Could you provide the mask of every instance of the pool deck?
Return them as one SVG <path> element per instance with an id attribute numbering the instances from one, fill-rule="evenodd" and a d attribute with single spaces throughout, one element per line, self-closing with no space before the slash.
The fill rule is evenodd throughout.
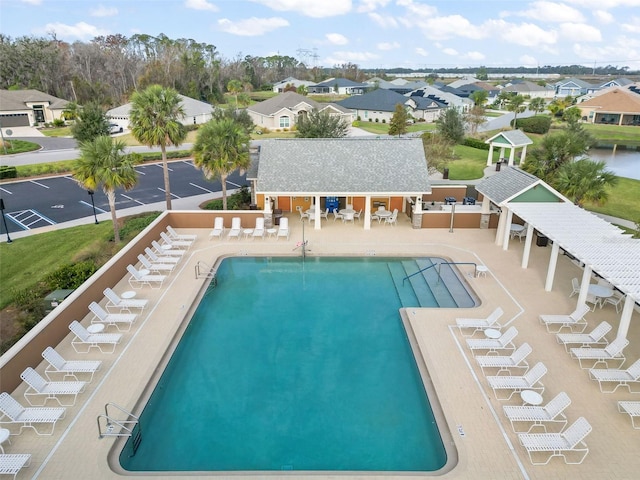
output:
<path id="1" fill-rule="evenodd" d="M 408 219 L 400 214 L 398 227 L 374 224 L 369 232 L 361 226 L 325 220 L 321 231 L 306 225 L 305 234 L 311 255 L 444 256 L 458 262 L 472 262 L 488 266 L 487 277 L 473 278 L 473 266 L 461 265 L 460 269 L 483 303 L 475 309 L 406 309 L 458 452 L 458 464 L 441 479 L 634 479 L 640 471 L 640 430 L 633 430 L 629 416 L 617 412 L 617 400 L 640 400 L 640 396 L 621 388 L 613 394 L 602 394 L 598 386 L 537 319 L 539 314 L 569 313 L 575 308 L 577 296 L 569 298 L 571 277 L 580 278 L 582 271 L 565 256 L 559 257 L 553 292 L 543 291 L 551 247 L 532 246 L 529 269 L 520 268 L 524 242 L 511 241 L 507 251 L 494 244 L 495 230 L 457 229 L 451 234 L 447 229 L 412 229 Z M 37 436 L 30 428 L 3 445 L 7 453 L 32 453 L 32 465 L 19 473 L 17 478 L 61 479 L 65 478 L 110 479 L 122 478 L 107 462 L 117 439 L 98 437 L 96 419 L 109 401 L 135 411 L 140 398 L 206 281 L 195 278 L 194 268 L 199 259 L 212 266 L 221 255 L 301 255 L 295 248 L 303 234 L 298 218 L 290 215 L 291 237 L 288 241 L 274 239 L 209 240 L 209 230 L 185 230 L 180 233 L 197 233 L 198 239 L 161 289 L 138 289 L 138 298 L 149 298 L 150 304 L 113 354 L 92 353 L 79 355 L 71 348 L 71 335 L 55 348 L 67 359 L 102 359 L 103 366 L 73 407 L 69 407 L 66 418 L 58 423 L 53 437 Z M 530 366 L 542 360 L 549 370 L 543 379 L 545 404 L 563 390 L 573 401 L 565 412 L 570 424 L 583 415 L 594 428 L 586 439 L 590 452 L 581 465 L 567 465 L 557 456 L 544 466 L 533 466 L 501 410 L 504 404 L 521 404 L 517 394 L 508 402 L 496 400 L 459 331 L 451 326 L 457 317 L 485 317 L 499 305 L 505 312 L 500 323 L 517 327 L 516 346 L 528 341 L 533 350 L 527 359 Z M 427 478 L 418 474 L 393 475 L 320 473 L 275 472 L 271 474 L 192 474 L 189 478 L 272 478 L 305 479 L 352 478 L 356 479 Z M 628 337 L 625 368 L 640 357 L 640 314 L 634 310 Z M 613 325 L 612 339 L 618 326 L 619 316 L 610 304 L 587 315 L 587 332 L 604 319 Z M 120 293 L 130 289 L 125 277 L 113 290 Z M 22 386 L 12 393 L 25 406 Z M 158 474 L 155 478 L 181 478 L 175 476 Z M 81 322 L 86 326 L 90 321 L 89 315 Z"/>

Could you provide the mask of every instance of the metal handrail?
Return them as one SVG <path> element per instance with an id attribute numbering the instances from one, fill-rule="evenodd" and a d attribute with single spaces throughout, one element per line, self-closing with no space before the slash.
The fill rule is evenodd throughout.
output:
<path id="1" fill-rule="evenodd" d="M 403 286 L 406 279 L 410 278 L 431 268 L 442 265 L 474 265 L 474 278 L 477 273 L 477 264 L 473 262 L 442 262 L 440 263 L 435 263 L 424 268 L 414 273 L 403 278 Z M 439 268 L 437 271 L 439 279 L 440 277 L 440 273 Z"/>
<path id="2" fill-rule="evenodd" d="M 195 275 L 196 279 L 201 278 L 202 274 L 203 275 L 207 278 L 215 278 L 216 276 L 216 272 L 212 271 L 212 267 L 211 267 L 205 262 L 201 260 L 199 260 L 196 264 L 194 268 L 195 268 Z M 201 270 L 202 266 L 206 270 L 204 274 Z"/>
<path id="3" fill-rule="evenodd" d="M 137 424 L 139 427 L 139 418 L 115 403 L 111 402 L 105 404 L 105 413 L 98 415 L 97 422 L 99 434 L 99 438 L 103 438 L 107 436 L 124 436 L 131 437 Z M 110 406 L 114 407 L 128 416 L 126 420 L 116 420 L 109 414 L 108 407 Z M 106 420 L 106 428 L 107 432 L 103 432 L 100 421 L 101 417 Z M 113 433 L 114 425 L 120 426 L 120 432 Z M 123 430 L 129 433 L 122 433 Z M 132 418 L 135 420 L 129 420 L 128 418 Z"/>

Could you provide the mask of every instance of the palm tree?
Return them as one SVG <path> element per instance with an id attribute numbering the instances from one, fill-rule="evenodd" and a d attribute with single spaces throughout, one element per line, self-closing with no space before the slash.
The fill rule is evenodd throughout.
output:
<path id="1" fill-rule="evenodd" d="M 171 198 L 169 174 L 166 152 L 166 147 L 172 145 L 180 145 L 186 137 L 186 129 L 180 121 L 185 115 L 178 92 L 171 88 L 165 88 L 159 85 L 152 85 L 141 92 L 136 92 L 132 95 L 130 116 L 131 132 L 138 141 L 150 147 L 159 146 L 161 150 L 163 163 L 166 204 L 167 209 L 171 210 Z"/>
<path id="2" fill-rule="evenodd" d="M 566 163 L 559 169 L 552 185 L 569 198 L 573 200 L 575 204 L 582 207 L 585 202 L 593 202 L 599 204 L 605 203 L 608 198 L 608 193 L 609 189 L 617 184 L 618 178 L 610 171 L 606 170 L 606 163 L 603 161 L 595 162 L 589 159 L 583 159 L 572 162 Z"/>
<path id="3" fill-rule="evenodd" d="M 512 127 L 516 129 L 517 114 L 524 112 L 526 107 L 524 106 L 525 98 L 521 95 L 514 95 L 509 98 L 507 105 L 507 110 L 514 112 L 514 117 Z"/>
<path id="4" fill-rule="evenodd" d="M 242 125 L 230 118 L 212 119 L 200 128 L 193 148 L 194 160 L 194 165 L 202 170 L 207 178 L 219 178 L 222 184 L 223 202 L 223 210 L 227 210 L 227 197 L 226 178 L 235 170 L 248 168 L 250 163 L 249 146 L 250 137 Z"/>
<path id="5" fill-rule="evenodd" d="M 119 230 L 117 221 L 115 199 L 115 191 L 118 187 L 128 191 L 137 184 L 137 172 L 133 166 L 139 162 L 139 154 L 125 154 L 125 143 L 119 140 L 115 140 L 109 136 L 99 136 L 92 140 L 80 143 L 81 156 L 77 159 L 72 174 L 75 181 L 88 190 L 95 191 L 100 185 L 108 199 L 113 224 L 115 243 L 120 242 Z"/>
<path id="6" fill-rule="evenodd" d="M 488 99 L 488 91 L 481 89 L 473 92 L 470 96 L 471 99 L 477 107 L 478 106 L 482 107 L 487 103 Z"/>
<path id="7" fill-rule="evenodd" d="M 546 103 L 544 99 L 539 97 L 532 99 L 529 104 L 529 109 L 535 112 L 535 115 L 542 112 L 546 109 Z"/>
<path id="8" fill-rule="evenodd" d="M 238 103 L 238 94 L 242 92 L 243 91 L 243 87 L 242 83 L 238 80 L 230 80 L 227 84 L 227 91 L 235 96 L 235 100 L 236 106 L 237 109 Z"/>

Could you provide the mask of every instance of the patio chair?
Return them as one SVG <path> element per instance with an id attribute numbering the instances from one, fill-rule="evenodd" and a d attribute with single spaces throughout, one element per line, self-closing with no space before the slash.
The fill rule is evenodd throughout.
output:
<path id="1" fill-rule="evenodd" d="M 617 338 L 604 348 L 571 348 L 570 352 L 572 357 L 579 360 L 580 367 L 584 369 L 590 367 L 584 366 L 583 361 L 594 361 L 593 367 L 602 363 L 608 366 L 607 362 L 612 360 L 620 362 L 619 367 L 624 363 L 625 359 L 623 352 L 624 348 L 629 344 L 629 340 L 625 338 Z"/>
<path id="2" fill-rule="evenodd" d="M 475 358 L 482 371 L 486 374 L 485 369 L 498 369 L 497 376 L 502 372 L 507 372 L 511 373 L 510 369 L 517 368 L 528 369 L 528 365 L 526 358 L 532 351 L 531 346 L 525 342 L 513 352 L 513 354 L 509 356 L 502 356 L 492 355 L 476 356 Z"/>
<path id="3" fill-rule="evenodd" d="M 127 270 L 131 275 L 128 281 L 132 288 L 142 288 L 143 285 L 148 285 L 154 288 L 160 288 L 166 278 L 166 275 L 148 274 L 145 275 L 134 267 L 134 266 L 130 264 L 127 266 Z"/>
<path id="4" fill-rule="evenodd" d="M 599 382 L 600 391 L 603 393 L 614 393 L 619 387 L 623 386 L 627 388 L 630 393 L 640 393 L 640 391 L 633 391 L 630 384 L 640 384 L 640 359 L 638 359 L 628 368 L 624 370 L 620 369 L 597 369 L 593 368 L 589 370 L 590 378 Z M 614 384 L 613 389 L 609 390 L 604 388 L 604 384 Z"/>
<path id="5" fill-rule="evenodd" d="M 90 378 L 86 381 L 89 383 L 93 380 L 94 373 L 101 368 L 102 362 L 94 360 L 79 360 L 67 361 L 53 348 L 49 346 L 42 352 L 42 356 L 48 363 L 44 373 L 50 381 L 53 374 L 62 374 L 64 379 L 70 377 L 77 381 L 78 379 L 77 375 L 82 374 L 88 374 Z"/>
<path id="6" fill-rule="evenodd" d="M 306 219 L 307 219 L 311 220 L 310 216 L 306 213 L 303 211 L 301 206 L 296 206 L 296 210 L 299 212 L 300 216 L 300 220 L 303 221 Z"/>
<path id="7" fill-rule="evenodd" d="M 137 317 L 137 314 L 125 313 L 109 313 L 102 308 L 97 302 L 91 302 L 89 309 L 94 315 L 90 323 L 98 323 L 103 324 L 106 326 L 114 326 L 120 331 L 120 325 L 123 325 L 127 328 L 123 330 L 128 332 L 135 321 Z"/>
<path id="8" fill-rule="evenodd" d="M 283 216 L 280 220 L 280 222 L 276 238 L 276 240 L 280 238 L 281 237 L 286 237 L 287 241 L 289 238 L 290 232 L 288 224 L 288 218 Z"/>
<path id="9" fill-rule="evenodd" d="M 176 255 L 158 255 L 152 250 L 148 247 L 145 247 L 145 252 L 147 256 L 150 260 L 155 263 L 171 263 L 176 264 L 180 262 L 182 255 L 174 256 Z"/>
<path id="10" fill-rule="evenodd" d="M 94 347 L 99 349 L 101 353 L 113 353 L 117 344 L 119 344 L 122 338 L 122 333 L 103 333 L 91 334 L 78 322 L 75 319 L 69 326 L 70 331 L 76 336 L 71 342 L 74 349 L 77 353 L 87 353 L 90 349 Z M 111 350 L 105 351 L 103 350 L 102 346 L 111 346 Z M 78 349 L 79 346 L 86 346 L 87 348 L 86 352 Z"/>
<path id="11" fill-rule="evenodd" d="M 380 217 L 375 213 L 372 213 L 370 217 L 371 221 L 377 220 L 378 222 L 379 223 L 380 223 L 382 218 Z"/>
<path id="12" fill-rule="evenodd" d="M 4 392 L 0 394 L 0 424 L 8 424 L 20 425 L 20 429 L 18 433 L 10 433 L 14 435 L 20 434 L 24 428 L 33 428 L 36 434 L 43 436 L 53 434 L 57 421 L 65 417 L 66 409 L 62 407 L 24 407 L 8 393 Z M 51 426 L 51 431 L 42 433 L 33 424 L 47 424 Z"/>
<path id="13" fill-rule="evenodd" d="M 633 429 L 640 429 L 640 425 L 636 427 L 635 419 L 640 416 L 640 401 L 618 401 L 618 411 L 621 413 L 626 413 L 630 416 Z"/>
<path id="14" fill-rule="evenodd" d="M 167 245 L 168 248 L 165 248 L 159 244 L 156 240 L 154 240 L 151 242 L 156 254 L 159 256 L 172 256 L 179 257 L 183 256 L 186 250 L 177 249 L 169 248 L 172 246 Z"/>
<path id="15" fill-rule="evenodd" d="M 210 239 L 215 238 L 222 238 L 223 235 L 225 230 L 224 225 L 224 218 L 222 217 L 216 217 L 214 220 L 214 225 L 213 229 L 209 235 Z"/>
<path id="16" fill-rule="evenodd" d="M 362 213 L 362 209 L 361 208 L 358 212 L 354 213 L 354 219 L 358 219 L 356 220 L 360 221 Z"/>
<path id="17" fill-rule="evenodd" d="M 482 331 L 489 328 L 496 328 L 500 330 L 501 326 L 498 322 L 499 319 L 504 313 L 501 307 L 497 307 L 487 318 L 456 318 L 456 325 L 460 330 L 462 334 L 464 329 L 473 329 L 473 330 L 470 336 L 479 331 Z"/>
<path id="18" fill-rule="evenodd" d="M 140 253 L 137 257 L 143 269 L 158 273 L 160 272 L 169 274 L 175 268 L 176 264 L 174 263 L 157 263 L 151 261 Z"/>
<path id="19" fill-rule="evenodd" d="M 343 215 L 339 213 L 337 209 L 335 209 L 333 210 L 334 218 L 334 222 L 339 219 L 342 220 L 344 220 L 344 216 Z"/>
<path id="20" fill-rule="evenodd" d="M 255 227 L 252 234 L 252 238 L 257 238 L 255 237 L 264 238 L 265 233 L 265 230 L 264 225 L 265 221 L 264 217 L 257 217 L 256 220 Z"/>
<path id="21" fill-rule="evenodd" d="M 27 384 L 27 388 L 24 393 L 24 397 L 30 405 L 35 406 L 31 399 L 38 397 L 43 399 L 42 404 L 37 404 L 37 406 L 44 406 L 49 399 L 55 399 L 60 406 L 73 406 L 77 400 L 77 395 L 85 390 L 86 382 L 82 381 L 48 381 L 32 368 L 28 366 L 20 375 L 21 379 Z M 63 403 L 58 397 L 63 396 L 72 397 L 71 403 Z"/>
<path id="22" fill-rule="evenodd" d="M 131 309 L 135 309 L 144 310 L 148 303 L 148 299 L 139 299 L 131 298 L 123 299 L 114 291 L 110 288 L 107 287 L 103 292 L 108 301 L 105 306 L 108 311 L 113 308 L 117 308 L 121 312 L 125 311 L 131 313 Z"/>
<path id="23" fill-rule="evenodd" d="M 13 475 L 14 480 L 16 479 L 17 475 L 21 469 L 30 465 L 31 459 L 31 454 L 0 454 L 0 475 Z"/>
<path id="24" fill-rule="evenodd" d="M 573 295 L 579 294 L 580 290 L 580 284 L 578 280 L 578 278 L 572 278 L 571 282 L 572 286 L 572 291 L 570 295 L 569 294 L 570 299 Z"/>
<path id="25" fill-rule="evenodd" d="M 160 236 L 165 245 L 171 246 L 174 249 L 179 249 L 188 250 L 192 244 L 192 241 L 178 240 L 174 240 L 169 237 L 166 232 L 160 232 Z"/>
<path id="26" fill-rule="evenodd" d="M 595 311 L 597 307 L 602 307 L 601 298 L 591 294 L 587 294 L 586 298 L 585 300 L 586 304 L 591 305 L 590 309 L 591 311 Z"/>
<path id="27" fill-rule="evenodd" d="M 618 291 L 614 290 L 612 296 L 603 298 L 600 305 L 602 308 L 606 304 L 610 304 L 614 306 L 616 310 L 616 313 L 619 313 L 623 303 L 625 297 Z"/>
<path id="28" fill-rule="evenodd" d="M 574 327 L 580 328 L 579 333 L 583 332 L 587 325 L 587 323 L 584 317 L 590 310 L 586 304 L 583 303 L 578 305 L 575 311 L 568 315 L 540 315 L 539 318 L 541 322 L 545 325 L 549 333 L 557 333 L 561 331 L 562 328 L 569 328 L 572 332 Z M 553 332 L 549 328 L 553 326 L 559 327 Z"/>
<path id="29" fill-rule="evenodd" d="M 232 220 L 231 227 L 228 234 L 228 239 L 235 238 L 240 239 L 241 231 L 242 233 L 241 218 L 239 217 L 233 217 Z"/>
<path id="30" fill-rule="evenodd" d="M 556 423 L 561 424 L 559 431 L 562 431 L 568 423 L 566 415 L 562 412 L 572 403 L 569 397 L 565 392 L 561 392 L 545 406 L 534 406 L 526 405 L 522 406 L 516 405 L 507 405 L 503 406 L 503 410 L 506 416 L 510 421 L 513 432 L 517 433 L 524 432 L 529 432 L 534 428 L 541 427 L 546 431 L 546 423 Z M 528 430 L 521 430 L 518 424 L 525 424 L 529 425 Z"/>
<path id="31" fill-rule="evenodd" d="M 323 219 L 327 219 L 328 221 L 329 209 L 330 208 L 326 208 L 326 209 L 323 213 L 321 210 L 320 214 L 320 218 Z"/>
<path id="32" fill-rule="evenodd" d="M 196 240 L 197 239 L 197 235 L 193 234 L 180 234 L 176 231 L 170 226 L 167 226 L 167 232 L 170 238 L 175 241 L 188 241 L 192 242 Z"/>
<path id="33" fill-rule="evenodd" d="M 584 441 L 585 437 L 591 432 L 592 427 L 584 417 L 580 417 L 570 426 L 564 431 L 560 433 L 522 433 L 518 434 L 520 443 L 528 453 L 530 460 L 533 465 L 546 465 L 555 456 L 562 456 L 566 464 L 581 464 L 589 451 L 588 447 Z M 533 453 L 544 453 L 549 455 L 546 461 L 538 462 L 534 461 Z M 568 461 L 567 454 L 576 453 L 580 457 L 575 461 Z"/>
<path id="34" fill-rule="evenodd" d="M 608 322 L 603 321 L 589 333 L 568 333 L 564 334 L 560 333 L 556 335 L 557 341 L 565 346 L 565 350 L 568 352 L 570 347 L 569 346 L 573 344 L 579 344 L 583 347 L 589 347 L 595 345 L 605 345 L 609 343 L 605 336 L 611 331 L 612 327 Z"/>
<path id="35" fill-rule="evenodd" d="M 521 376 L 501 376 L 499 375 L 486 377 L 490 387 L 493 389 L 496 400 L 509 400 L 516 393 L 522 392 L 524 390 L 534 390 L 541 394 L 544 392 L 544 386 L 541 381 L 542 377 L 547 373 L 547 367 L 541 362 L 539 362 Z M 508 397 L 501 398 L 497 393 L 503 390 L 507 390 L 511 391 Z"/>
<path id="36" fill-rule="evenodd" d="M 394 209 L 392 215 L 389 217 L 385 218 L 385 225 L 393 225 L 393 226 L 397 225 L 397 221 L 398 209 Z"/>
<path id="37" fill-rule="evenodd" d="M 496 353 L 501 350 L 508 350 L 515 351 L 515 346 L 513 343 L 514 338 L 517 336 L 518 332 L 515 327 L 511 326 L 507 331 L 502 334 L 502 336 L 496 339 L 466 339 L 467 346 L 473 351 L 480 350 L 487 350 L 489 354 Z"/>

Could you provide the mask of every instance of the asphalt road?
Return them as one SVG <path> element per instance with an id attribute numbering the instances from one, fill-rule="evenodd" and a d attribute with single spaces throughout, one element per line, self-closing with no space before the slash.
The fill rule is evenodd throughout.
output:
<path id="1" fill-rule="evenodd" d="M 9 232 L 23 231 L 86 217 L 93 216 L 92 197 L 68 175 L 0 184 L 0 194 L 4 200 L 5 208 L 4 212 Z M 137 165 L 139 177 L 137 186 L 130 191 L 116 190 L 117 210 L 165 201 L 164 183 L 161 163 Z M 220 181 L 210 181 L 204 178 L 202 172 L 194 167 L 191 161 L 182 160 L 169 163 L 171 192 L 174 199 L 210 193 L 215 198 L 222 189 Z M 101 190 L 94 192 L 93 198 L 97 215 L 109 211 L 108 201 L 105 194 Z M 245 177 L 236 172 L 227 178 L 227 187 L 231 189 L 237 188 L 247 183 Z M 4 224 L 0 223 L 0 234 L 6 233 Z"/>

